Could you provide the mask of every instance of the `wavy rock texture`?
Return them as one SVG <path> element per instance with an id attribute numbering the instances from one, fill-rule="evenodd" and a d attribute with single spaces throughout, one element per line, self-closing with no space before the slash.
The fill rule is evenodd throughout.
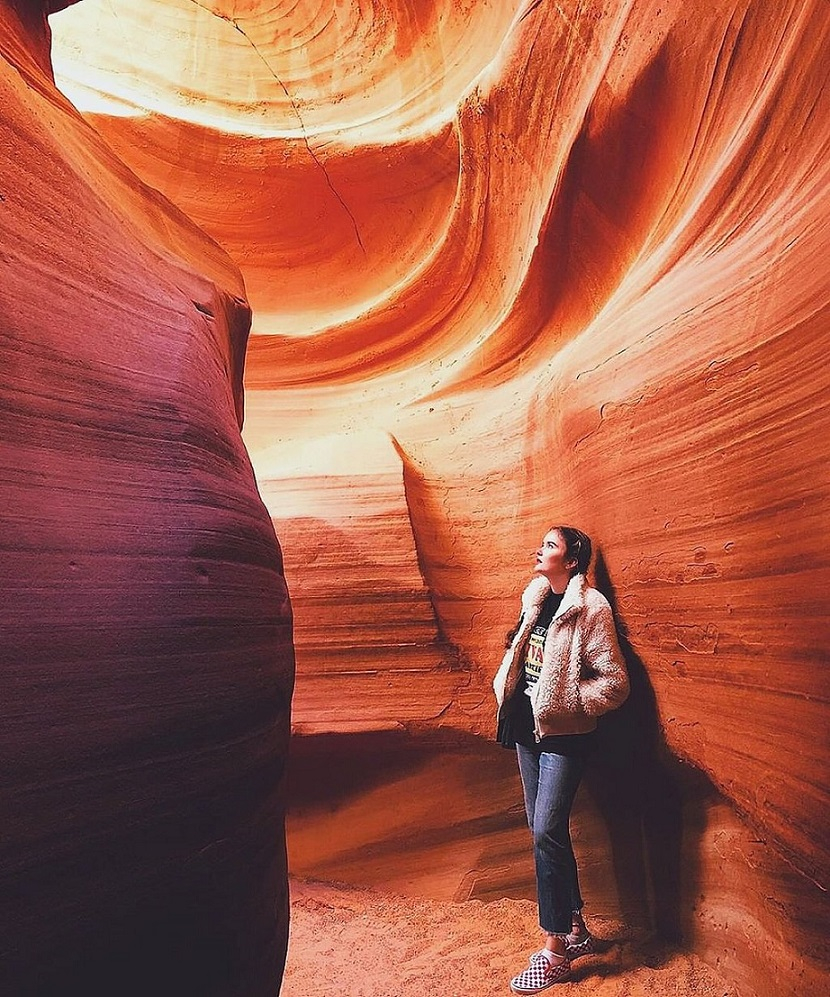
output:
<path id="1" fill-rule="evenodd" d="M 469 3 L 346 2 L 254 3 L 137 2 L 118 6 L 87 0 L 53 20 L 60 82 L 122 159 L 220 241 L 245 274 L 255 312 L 248 354 L 246 438 L 274 520 L 292 541 L 287 570 L 297 602 L 301 657 L 296 719 L 307 734 L 427 726 L 487 733 L 493 720 L 489 681 L 539 534 L 552 521 L 575 521 L 594 535 L 601 549 L 597 573 L 625 625 L 637 694 L 606 726 L 606 781 L 597 780 L 593 841 L 616 840 L 614 888 L 595 880 L 599 903 L 627 914 L 645 905 L 662 930 L 678 930 L 749 993 L 820 993 L 827 951 L 819 924 L 827 872 L 826 795 L 827 471 L 828 161 L 827 46 L 830 12 L 823 0 L 678 0 Z M 659 762 L 657 743 L 704 775 L 699 782 Z M 355 788 L 349 811 L 359 840 L 362 790 Z M 463 784 L 461 762 L 446 769 L 447 787 Z"/>
<path id="2" fill-rule="evenodd" d="M 282 790 L 293 667 L 290 610 L 278 546 L 241 439 L 242 369 L 250 316 L 238 270 L 223 251 L 154 190 L 143 185 L 112 153 L 55 88 L 50 75 L 48 26 L 37 4 L 0 2 L 0 258 L 0 348 L 4 373 L 0 414 L 2 661 L 1 675 L 3 780 L 1 992 L 8 995 L 129 994 L 274 994 L 286 948 L 287 903 Z"/>

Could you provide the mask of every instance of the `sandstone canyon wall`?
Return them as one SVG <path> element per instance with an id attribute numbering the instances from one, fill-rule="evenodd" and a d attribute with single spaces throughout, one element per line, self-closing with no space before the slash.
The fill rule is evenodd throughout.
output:
<path id="1" fill-rule="evenodd" d="M 220 243 L 243 272 L 254 315 L 246 368 L 246 438 L 263 496 L 282 537 L 297 616 L 296 758 L 310 778 L 296 787 L 295 855 L 299 871 L 456 897 L 496 895 L 521 880 L 525 847 L 506 766 L 482 747 L 493 726 L 489 681 L 539 534 L 552 521 L 573 521 L 589 531 L 600 546 L 595 575 L 619 612 L 634 681 L 632 701 L 604 725 L 605 752 L 579 816 L 592 897 L 626 921 L 680 935 L 748 994 L 819 994 L 824 986 L 827 856 L 828 388 L 828 5 L 820 0 L 570 0 L 564 3 L 377 0 L 275 4 L 145 0 L 116 5 L 88 0 L 53 19 L 58 80 L 118 156 Z M 428 855 L 439 873 L 415 886 L 415 855 Z M 592 857 L 613 854 L 614 882 Z M 467 817 L 446 799 L 469 801 Z"/>
<path id="2" fill-rule="evenodd" d="M 7 995 L 274 994 L 286 951 L 287 909 L 282 790 L 293 667 L 290 610 L 278 546 L 240 436 L 243 358 L 251 318 L 239 272 L 221 248 L 121 163 L 53 85 L 46 14 L 39 4 L 1 0 L 0 5 L 0 348 L 3 372 L 0 412 L 2 650 L 2 797 L 0 991 Z"/>

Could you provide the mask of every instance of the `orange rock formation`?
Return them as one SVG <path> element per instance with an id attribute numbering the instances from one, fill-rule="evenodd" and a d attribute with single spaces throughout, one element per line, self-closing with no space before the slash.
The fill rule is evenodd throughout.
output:
<path id="1" fill-rule="evenodd" d="M 493 721 L 489 681 L 539 534 L 552 521 L 574 521 L 593 534 L 601 550 L 596 572 L 625 626 L 636 695 L 603 729 L 607 748 L 578 820 L 599 855 L 614 854 L 613 885 L 599 866 L 590 876 L 596 903 L 628 920 L 679 933 L 746 992 L 819 994 L 827 951 L 821 924 L 827 874 L 826 797 L 827 470 L 828 36 L 830 10 L 824 0 L 590 0 L 497 2 L 308 0 L 292 3 L 144 0 L 122 5 L 86 0 L 52 19 L 57 79 L 118 157 L 223 246 L 243 274 L 254 315 L 247 356 L 245 437 L 262 493 L 286 549 L 286 572 L 297 612 L 296 730 L 337 748 L 341 813 L 354 851 L 320 849 L 315 837 L 328 804 L 295 790 L 294 842 L 301 871 L 364 883 L 389 874 L 396 843 L 427 850 L 481 840 L 463 859 L 442 862 L 443 886 L 401 872 L 398 887 L 460 897 L 523 888 L 521 820 L 503 812 L 511 775 L 495 760 L 490 810 L 504 817 L 473 828 L 439 800 L 479 784 L 469 770 Z M 156 195 L 132 181 L 106 181 L 106 203 L 185 255 L 191 268 L 239 295 L 230 266 L 195 230 L 174 227 Z M 308 739 L 297 749 L 297 770 L 321 779 L 327 763 Z M 47 57 L 42 36 L 5 50 L 14 64 Z M 444 767 L 411 755 L 410 736 L 418 740 L 448 754 Z M 412 787 L 435 787 L 435 807 L 407 809 Z M 400 806 L 398 831 L 375 823 L 375 806 Z M 199 388 L 184 411 L 213 411 L 208 390 Z M 86 225 L 86 215 L 64 205 L 61 224 Z M 368 786 L 364 769 L 380 754 L 387 764 Z M 443 741 L 449 728 L 461 739 L 450 751 Z M 78 139 L 60 153 L 76 163 Z"/>

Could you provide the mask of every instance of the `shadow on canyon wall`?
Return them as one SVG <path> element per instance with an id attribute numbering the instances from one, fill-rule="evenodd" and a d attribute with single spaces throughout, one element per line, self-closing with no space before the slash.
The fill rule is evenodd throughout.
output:
<path id="1" fill-rule="evenodd" d="M 612 861 L 624 919 L 636 930 L 654 931 L 659 938 L 677 944 L 683 941 L 689 921 L 683 909 L 683 896 L 695 895 L 698 870 L 695 866 L 696 844 L 688 839 L 692 827 L 700 827 L 699 819 L 686 826 L 693 801 L 702 800 L 711 788 L 703 774 L 679 763 L 666 746 L 658 718 L 655 694 L 643 662 L 628 638 L 627 629 L 616 602 L 614 587 L 601 552 L 597 552 L 594 569 L 597 588 L 606 595 L 614 611 L 621 647 L 629 671 L 631 692 L 624 706 L 602 718 L 598 732 L 598 745 L 585 781 L 607 825 L 611 843 Z"/>

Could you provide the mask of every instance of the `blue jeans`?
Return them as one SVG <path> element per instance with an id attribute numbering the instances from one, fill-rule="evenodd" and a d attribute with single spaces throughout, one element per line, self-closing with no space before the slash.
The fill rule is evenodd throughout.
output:
<path id="1" fill-rule="evenodd" d="M 541 929 L 551 934 L 565 935 L 571 930 L 573 912 L 581 910 L 583 903 L 579 887 L 577 867 L 570 836 L 569 821 L 572 804 L 585 768 L 586 751 L 579 751 L 560 754 L 545 750 L 536 750 L 517 744 L 517 752 L 528 824 L 532 832 L 540 923 Z"/>

